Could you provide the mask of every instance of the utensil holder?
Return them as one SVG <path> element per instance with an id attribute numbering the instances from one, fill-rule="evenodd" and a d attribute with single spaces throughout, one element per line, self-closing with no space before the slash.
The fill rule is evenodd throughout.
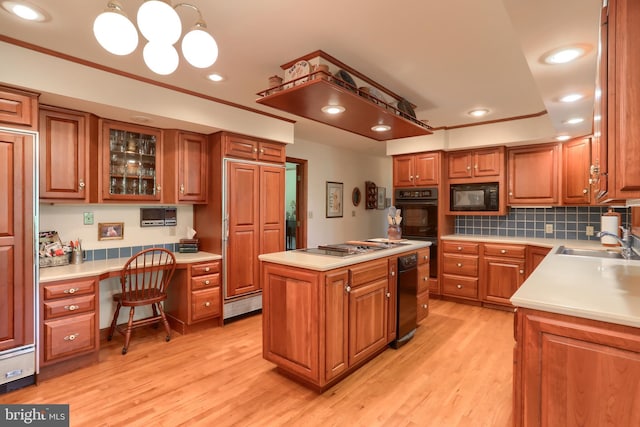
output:
<path id="1" fill-rule="evenodd" d="M 71 264 L 79 264 L 83 263 L 83 254 L 82 250 L 78 249 L 74 249 L 71 253 Z"/>
<path id="2" fill-rule="evenodd" d="M 388 229 L 388 239 L 391 240 L 400 240 L 401 238 L 401 227 L 398 225 L 390 225 Z"/>

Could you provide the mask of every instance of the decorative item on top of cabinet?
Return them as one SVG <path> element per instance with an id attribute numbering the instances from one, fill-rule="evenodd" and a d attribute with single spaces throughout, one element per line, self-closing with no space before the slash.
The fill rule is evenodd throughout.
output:
<path id="1" fill-rule="evenodd" d="M 87 278 L 49 282 L 40 285 L 40 362 L 41 370 L 39 378 L 45 378 L 49 376 L 76 369 L 84 364 L 89 364 L 98 362 L 99 338 L 98 306 L 97 302 L 98 280 L 95 276 Z M 54 367 L 63 362 L 69 362 Z"/>
<path id="2" fill-rule="evenodd" d="M 393 183 L 394 187 L 412 187 L 433 186 L 439 183 L 441 152 L 427 152 L 421 153 L 393 156 Z"/>
<path id="3" fill-rule="evenodd" d="M 162 131 L 158 129 L 101 119 L 101 153 L 102 157 L 100 174 L 102 181 L 102 187 L 99 193 L 99 200 L 124 201 L 160 201 L 162 186 L 162 155 L 163 145 Z"/>
<path id="4" fill-rule="evenodd" d="M 4 86 L 0 86 L 0 123 L 10 124 L 13 126 L 30 129 L 36 129 L 37 125 L 38 109 L 38 94 Z"/>
<path id="5" fill-rule="evenodd" d="M 186 334 L 198 327 L 215 326 L 222 326 L 222 301 L 221 278 L 221 264 L 219 260 L 200 263 L 190 264 L 185 268 L 176 269 L 171 284 L 168 289 L 168 296 L 165 306 L 165 312 L 171 327 L 182 334 Z"/>
<path id="6" fill-rule="evenodd" d="M 560 203 L 559 192 L 561 143 L 556 143 L 516 147 L 507 149 L 508 165 L 508 205 L 556 205 Z"/>
<path id="7" fill-rule="evenodd" d="M 479 243 L 455 241 L 442 241 L 443 258 L 442 291 L 443 295 L 475 301 L 478 301 Z"/>
<path id="8" fill-rule="evenodd" d="M 489 148 L 482 149 L 447 152 L 448 175 L 449 181 L 462 182 L 473 182 L 498 181 L 500 176 L 504 176 L 505 162 L 505 146 L 498 146 Z"/>
<path id="9" fill-rule="evenodd" d="M 365 181 L 365 209 L 377 209 L 377 187 L 375 183 L 371 181 Z"/>
<path id="10" fill-rule="evenodd" d="M 480 275 L 480 297 L 484 305 L 489 305 L 494 304 L 500 307 L 511 307 L 510 298 L 522 284 L 526 278 L 525 273 L 525 257 L 526 247 L 523 245 L 483 243 L 483 254 Z"/>
<path id="11" fill-rule="evenodd" d="M 417 303 L 417 323 L 420 324 L 428 316 L 429 308 L 429 304 L 430 280 L 429 276 L 430 266 L 430 252 L 429 248 L 418 250 L 418 266 Z"/>
<path id="12" fill-rule="evenodd" d="M 75 202 L 90 202 L 90 186 L 98 185 L 98 173 L 97 168 L 91 166 L 91 159 L 97 159 L 98 133 L 98 118 L 92 114 L 49 106 L 41 105 L 39 116 L 40 177 L 39 196 L 41 200 L 51 199 L 57 202 L 63 200 Z"/>
<path id="13" fill-rule="evenodd" d="M 225 156 L 259 161 L 279 163 L 284 163 L 286 156 L 285 144 L 272 141 L 264 140 L 247 136 L 223 132 L 221 135 L 223 140 Z"/>
<path id="14" fill-rule="evenodd" d="M 591 200 L 590 181 L 591 149 L 591 138 L 580 138 L 568 141 L 562 145 L 562 157 L 563 161 L 562 174 L 562 203 L 568 205 L 576 204 L 580 205 L 589 204 Z"/>
<path id="15" fill-rule="evenodd" d="M 209 156 L 208 151 L 209 145 L 207 135 L 176 130 L 165 130 L 164 135 L 164 194 L 163 199 L 165 203 L 208 203 L 208 178 Z"/>

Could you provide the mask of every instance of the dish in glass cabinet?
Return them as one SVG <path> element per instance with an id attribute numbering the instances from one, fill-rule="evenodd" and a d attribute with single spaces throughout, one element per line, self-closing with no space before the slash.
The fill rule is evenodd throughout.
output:
<path id="1" fill-rule="evenodd" d="M 284 85 L 284 89 L 292 88 L 294 85 L 298 85 L 308 81 L 308 76 L 311 71 L 311 67 L 308 61 L 302 60 L 297 62 L 292 66 L 285 71 L 285 82 L 291 82 Z"/>
<path id="2" fill-rule="evenodd" d="M 343 70 L 339 70 L 334 74 L 335 80 L 334 78 L 335 83 L 353 92 L 357 91 L 357 87 L 355 82 L 351 76 L 347 72 Z"/>
<path id="3" fill-rule="evenodd" d="M 415 119 L 416 115 L 410 102 L 405 99 L 403 98 L 398 102 L 397 107 L 398 105 L 398 110 L 407 115 Z"/>
<path id="4" fill-rule="evenodd" d="M 361 193 L 359 188 L 357 187 L 355 187 L 352 192 L 352 202 L 354 206 L 358 206 L 360 204 L 361 198 Z"/>

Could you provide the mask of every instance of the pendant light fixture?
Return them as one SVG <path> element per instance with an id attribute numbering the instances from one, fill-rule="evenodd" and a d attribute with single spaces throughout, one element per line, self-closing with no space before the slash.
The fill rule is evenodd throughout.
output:
<path id="1" fill-rule="evenodd" d="M 140 7 L 137 13 L 137 26 L 147 42 L 143 50 L 143 57 L 146 65 L 155 73 L 165 75 L 173 73 L 178 67 L 180 60 L 177 50 L 174 46 L 180 38 L 182 33 L 182 24 L 176 9 L 182 5 L 194 9 L 198 14 L 198 19 L 194 25 L 182 39 L 181 48 L 184 58 L 193 66 L 197 68 L 207 68 L 214 64 L 218 56 L 218 46 L 213 37 L 206 31 L 207 27 L 198 8 L 192 4 L 182 3 L 172 6 L 170 1 L 158 0 L 146 0 Z M 134 51 L 138 44 L 138 34 L 136 28 L 126 15 L 119 0 L 108 0 L 107 9 L 94 20 L 94 34 L 98 42 L 105 50 L 117 55 L 127 55 Z"/>

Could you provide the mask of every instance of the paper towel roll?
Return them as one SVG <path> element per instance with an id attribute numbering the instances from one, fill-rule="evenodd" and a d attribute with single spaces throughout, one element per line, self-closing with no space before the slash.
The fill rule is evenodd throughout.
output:
<path id="1" fill-rule="evenodd" d="M 601 218 L 601 231 L 608 232 L 618 236 L 619 224 L 619 217 L 615 215 L 602 215 Z M 619 245 L 618 241 L 614 238 L 609 236 L 601 236 L 601 243 L 606 246 L 617 246 Z"/>

